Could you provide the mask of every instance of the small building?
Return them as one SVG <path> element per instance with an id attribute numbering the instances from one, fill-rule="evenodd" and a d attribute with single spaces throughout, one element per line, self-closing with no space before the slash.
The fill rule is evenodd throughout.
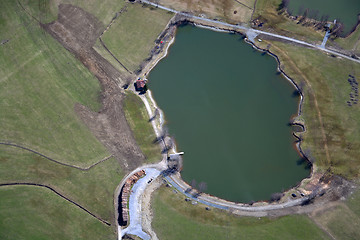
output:
<path id="1" fill-rule="evenodd" d="M 146 80 L 143 80 L 139 79 L 135 82 L 134 86 L 135 84 L 135 90 L 138 91 L 143 92 L 141 91 L 146 91 Z"/>

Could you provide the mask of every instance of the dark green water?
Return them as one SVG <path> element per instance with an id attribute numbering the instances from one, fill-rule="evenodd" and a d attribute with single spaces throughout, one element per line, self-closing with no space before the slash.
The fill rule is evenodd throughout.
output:
<path id="1" fill-rule="evenodd" d="M 329 15 L 329 21 L 336 19 L 344 24 L 344 34 L 348 33 L 356 24 L 358 20 L 358 14 L 360 14 L 360 0 L 290 0 L 289 5 L 289 9 L 292 10 L 292 15 L 301 15 L 304 13 L 305 9 L 309 9 L 308 17 L 315 19 L 320 20 L 321 16 Z"/>
<path id="2" fill-rule="evenodd" d="M 159 106 L 163 110 L 171 135 L 175 137 L 178 151 L 184 151 L 184 167 L 182 173 L 183 179 L 189 183 L 193 180 L 207 183 L 207 193 L 233 201 L 244 202 L 269 199 L 271 194 L 289 188 L 309 175 L 309 169 L 305 169 L 305 165 L 300 163 L 300 158 L 293 146 L 294 139 L 291 134 L 291 128 L 287 125 L 291 116 L 297 112 L 298 97 L 293 96 L 294 88 L 286 79 L 276 73 L 277 64 L 274 58 L 254 50 L 237 35 L 215 32 L 190 26 L 178 28 L 175 42 L 166 58 L 161 61 L 149 75 L 150 87 Z"/>

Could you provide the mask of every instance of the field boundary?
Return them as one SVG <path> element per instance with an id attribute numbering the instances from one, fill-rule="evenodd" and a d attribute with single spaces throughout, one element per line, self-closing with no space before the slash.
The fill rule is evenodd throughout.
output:
<path id="1" fill-rule="evenodd" d="M 88 210 L 84 207 L 72 200 L 63 195 L 57 191 L 53 188 L 49 186 L 41 184 L 32 183 L 22 182 L 17 182 L 13 183 L 4 183 L 0 184 L 0 187 L 11 186 L 22 186 L 20 185 L 26 186 L 30 186 L 41 187 L 46 188 L 50 190 L 62 198 L 71 203 L 75 205 L 89 214 L 104 224 L 108 226 L 111 226 L 111 224 L 105 220 L 97 216 Z"/>
<path id="2" fill-rule="evenodd" d="M 85 168 L 82 168 L 78 166 L 65 163 L 59 161 L 45 155 L 35 150 L 13 143 L 7 142 L 0 142 L 0 145 L 9 146 L 18 148 L 31 152 L 40 156 L 47 159 L 48 160 L 56 163 L 61 165 L 77 169 L 83 171 L 87 171 L 99 164 L 109 159 L 114 156 L 111 154 L 110 156 L 106 157 L 99 161 L 94 163 L 89 166 Z"/>

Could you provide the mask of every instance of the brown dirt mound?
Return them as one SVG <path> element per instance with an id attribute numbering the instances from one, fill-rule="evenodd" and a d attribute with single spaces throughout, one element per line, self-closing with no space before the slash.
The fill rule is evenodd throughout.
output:
<path id="1" fill-rule="evenodd" d="M 98 79 L 102 87 L 102 109 L 98 112 L 93 112 L 86 107 L 79 104 L 75 104 L 75 110 L 96 137 L 119 161 L 125 170 L 130 170 L 135 168 L 144 162 L 145 158 L 135 140 L 131 130 L 126 120 L 122 107 L 122 101 L 125 95 L 123 91 L 119 86 L 129 83 L 123 79 L 129 79 L 130 76 L 125 76 L 117 70 L 105 59 L 92 48 L 96 41 L 104 29 L 104 27 L 95 17 L 78 7 L 68 4 L 61 4 L 59 7 L 58 20 L 51 23 L 42 25 L 42 27 L 80 60 Z"/>

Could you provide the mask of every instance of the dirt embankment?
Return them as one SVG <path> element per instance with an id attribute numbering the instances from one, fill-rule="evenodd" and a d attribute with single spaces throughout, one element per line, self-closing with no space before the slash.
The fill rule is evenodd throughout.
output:
<path id="1" fill-rule="evenodd" d="M 134 169 L 144 162 L 145 158 L 137 144 L 130 128 L 126 120 L 122 107 L 122 102 L 124 98 L 124 92 L 121 88 L 124 84 L 128 84 L 131 76 L 122 74 L 117 70 L 105 59 L 92 48 L 94 44 L 105 28 L 94 16 L 78 7 L 68 4 L 61 4 L 59 7 L 58 19 L 51 23 L 42 25 L 42 27 L 65 47 L 69 51 L 77 58 L 96 76 L 100 83 L 102 88 L 101 98 L 102 106 L 100 112 L 94 112 L 80 104 L 75 104 L 75 111 L 96 137 L 113 155 L 126 170 Z"/>

